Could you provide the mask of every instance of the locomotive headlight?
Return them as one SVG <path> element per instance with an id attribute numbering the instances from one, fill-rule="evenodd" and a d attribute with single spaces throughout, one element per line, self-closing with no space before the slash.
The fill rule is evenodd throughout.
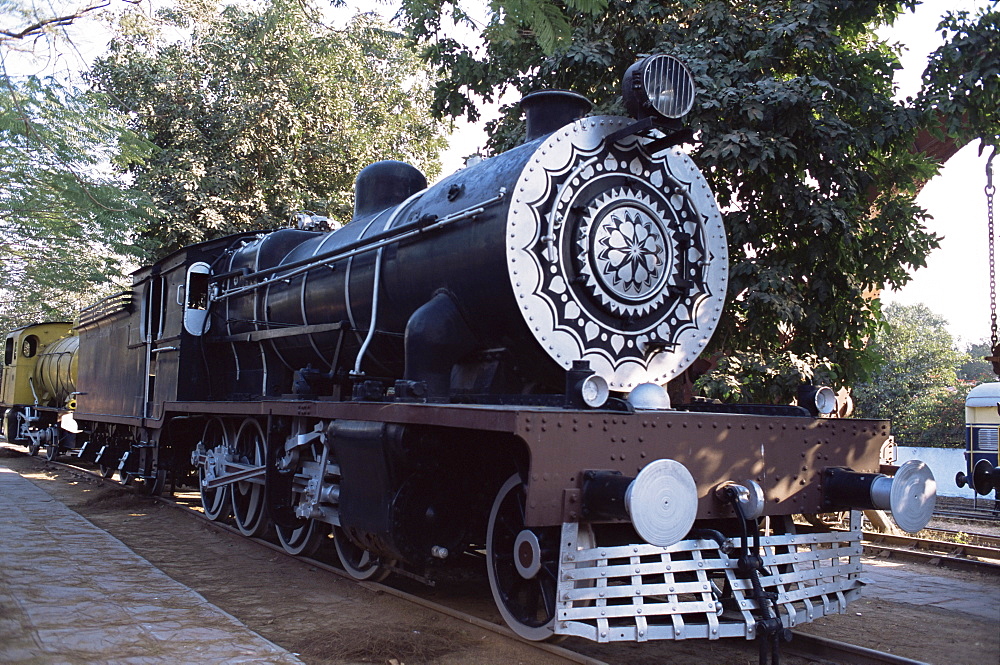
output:
<path id="1" fill-rule="evenodd" d="M 667 55 L 655 55 L 647 57 L 632 65 L 626 72 L 623 83 L 623 98 L 630 115 L 637 118 L 647 117 L 655 113 L 670 119 L 680 118 L 690 111 L 694 103 L 695 89 L 693 76 L 684 64 L 675 57 Z"/>
<path id="2" fill-rule="evenodd" d="M 809 410 L 812 415 L 826 415 L 835 411 L 838 406 L 837 396 L 831 388 L 823 386 L 802 385 L 798 391 L 798 404 Z"/>

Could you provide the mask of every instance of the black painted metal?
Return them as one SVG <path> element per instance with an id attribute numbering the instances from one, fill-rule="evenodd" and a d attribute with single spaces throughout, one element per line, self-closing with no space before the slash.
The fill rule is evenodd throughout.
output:
<path id="1" fill-rule="evenodd" d="M 443 290 L 450 294 L 460 326 L 461 350 L 506 350 L 507 356 L 530 368 L 541 386 L 550 383 L 552 392 L 562 391 L 560 368 L 534 347 L 508 284 L 504 237 L 509 199 L 497 196 L 515 180 L 535 146 L 526 145 L 455 174 L 405 204 L 357 218 L 339 230 L 324 234 L 287 230 L 272 233 L 235 251 L 225 267 L 221 288 L 240 288 L 261 277 L 279 277 L 264 287 L 227 298 L 213 309 L 220 331 L 231 340 L 236 335 L 260 336 L 260 332 L 299 326 L 304 334 L 265 339 L 264 349 L 274 355 L 262 361 L 259 352 L 233 350 L 244 377 L 254 372 L 255 381 L 269 383 L 256 392 L 278 395 L 289 390 L 271 386 L 275 377 L 309 366 L 344 376 L 351 370 L 372 321 L 372 302 L 378 299 L 375 334 L 360 366 L 365 375 L 398 378 L 405 375 L 403 339 L 412 316 Z M 351 258 L 307 268 L 319 258 L 363 246 L 407 228 L 416 229 L 490 201 L 479 214 L 431 232 L 434 238 L 418 235 Z M 477 377 L 485 371 L 479 358 L 463 358 Z M 341 323 L 353 332 L 340 340 L 340 330 L 331 329 Z M 432 383 L 439 395 L 443 378 L 439 375 Z M 331 351 L 342 343 L 340 356 L 335 363 Z M 379 284 L 375 284 L 376 264 L 381 261 Z M 522 382 L 505 380 L 515 392 Z M 240 392 L 253 392 L 252 385 L 240 386 Z M 476 257 L 471 271 L 469 257 Z"/>
<path id="2" fill-rule="evenodd" d="M 627 491 L 634 478 L 625 476 L 619 472 L 609 471 L 588 470 L 583 473 L 582 498 L 583 502 L 582 513 L 586 519 L 595 520 L 613 520 L 628 519 L 628 513 L 625 500 Z"/>
<path id="3" fill-rule="evenodd" d="M 393 160 L 386 160 L 371 164 L 360 171 L 355 181 L 355 196 L 354 219 L 366 217 L 401 203 L 413 195 L 427 188 L 426 177 L 416 168 L 407 163 Z"/>
<path id="4" fill-rule="evenodd" d="M 823 471 L 822 481 L 824 500 L 832 509 L 845 508 L 862 510 L 877 509 L 872 497 L 872 487 L 876 480 L 885 476 L 873 473 L 860 473 L 844 468 L 828 468 Z"/>
<path id="5" fill-rule="evenodd" d="M 547 135 L 566 125 L 586 115 L 593 108 L 593 104 L 585 97 L 576 93 L 562 90 L 545 90 L 528 94 L 519 102 L 526 116 L 526 141 L 530 142 Z"/>

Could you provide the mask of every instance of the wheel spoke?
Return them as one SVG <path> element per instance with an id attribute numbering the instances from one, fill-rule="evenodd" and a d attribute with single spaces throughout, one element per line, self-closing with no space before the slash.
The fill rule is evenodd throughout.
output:
<path id="1" fill-rule="evenodd" d="M 315 553 L 329 533 L 329 525 L 311 520 L 307 520 L 303 526 L 290 528 L 276 525 L 277 534 L 282 547 L 289 553 L 295 555 L 309 556 Z"/>

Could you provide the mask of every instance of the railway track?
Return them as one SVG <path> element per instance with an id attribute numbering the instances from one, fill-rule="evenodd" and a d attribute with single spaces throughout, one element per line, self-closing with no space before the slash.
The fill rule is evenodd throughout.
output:
<path id="1" fill-rule="evenodd" d="M 342 570 L 323 561 L 309 558 L 309 564 L 329 574 L 337 576 L 367 589 L 393 596 L 401 600 L 459 620 L 517 642 L 547 655 L 567 662 L 588 665 L 607 665 L 608 662 L 563 646 L 546 643 L 524 641 L 507 628 L 486 618 L 433 601 L 390 585 L 355 580 Z M 798 656 L 811 662 L 859 665 L 921 665 L 921 662 L 896 655 L 796 631 L 792 641 L 781 648 L 789 656 Z M 239 535 L 238 529 L 226 524 L 207 519 L 195 506 L 200 506 L 195 493 L 176 499 L 158 498 L 158 501 L 212 528 Z M 99 483 L 120 484 L 93 470 L 65 462 L 39 460 L 40 465 L 48 464 L 88 478 Z M 240 536 L 242 540 L 292 559 L 298 558 L 290 555 L 278 544 L 262 539 L 247 539 Z M 751 652 L 756 651 L 756 646 L 748 642 L 742 649 L 747 652 L 747 662 L 752 662 Z M 656 643 L 655 648 L 667 650 L 673 643 Z"/>
<path id="2" fill-rule="evenodd" d="M 993 510 L 959 510 L 945 510 L 935 511 L 933 516 L 951 519 L 961 519 L 976 522 L 991 522 L 995 523 L 1000 522 L 1000 513 Z"/>
<path id="3" fill-rule="evenodd" d="M 505 626 L 437 602 L 430 601 L 417 595 L 401 590 L 390 585 L 356 580 L 341 569 L 313 558 L 309 558 L 311 565 L 370 590 L 391 595 L 402 600 L 451 617 L 563 659 L 567 662 L 585 665 L 612 665 L 607 662 L 556 644 L 525 641 Z M 783 647 L 783 652 L 808 659 L 813 662 L 835 665 L 929 665 L 924 662 L 823 637 L 799 632 L 794 632 L 792 641 Z M 193 518 L 238 536 L 238 529 L 226 524 L 209 520 L 187 503 L 160 498 L 161 502 L 183 511 Z M 290 558 L 298 558 L 289 554 L 279 545 L 262 538 L 252 538 L 253 543 Z M 660 643 L 660 647 L 669 647 L 669 643 Z"/>
<path id="4" fill-rule="evenodd" d="M 936 516 L 951 519 L 960 519 L 972 521 L 996 522 L 1000 524 L 1000 501 L 989 498 L 970 500 L 957 497 L 943 497 L 939 496 L 934 514 Z"/>
<path id="5" fill-rule="evenodd" d="M 923 563 L 928 563 L 953 570 L 995 574 L 1000 574 L 1000 548 L 940 540 L 887 534 L 864 532 L 864 549 L 867 554 L 875 556 L 886 556 Z"/>
<path id="6" fill-rule="evenodd" d="M 925 529 L 924 533 L 928 534 L 935 539 L 963 544 L 974 545 L 1000 549 L 1000 535 L 996 535 L 977 533 L 962 529 L 946 529 L 938 527 Z"/>

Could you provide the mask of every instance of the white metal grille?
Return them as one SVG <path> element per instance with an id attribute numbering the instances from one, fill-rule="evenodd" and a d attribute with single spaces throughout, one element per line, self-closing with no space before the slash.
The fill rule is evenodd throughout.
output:
<path id="1" fill-rule="evenodd" d="M 577 550 L 578 524 L 563 524 L 557 597 L 555 633 L 584 637 L 598 642 L 733 637 L 754 638 L 756 619 L 751 580 L 738 578 L 736 569 L 741 539 L 731 539 L 735 547 L 727 556 L 714 540 L 686 540 L 667 548 L 638 544 Z M 847 603 L 860 595 L 861 552 L 860 513 L 854 512 L 849 532 L 770 535 L 761 537 L 762 557 L 768 574 L 759 576 L 765 592 L 776 593 L 783 624 L 788 628 L 828 614 L 845 612 Z"/>
<path id="2" fill-rule="evenodd" d="M 994 426 L 989 427 L 977 428 L 977 445 L 975 449 L 979 451 L 998 451 L 998 428 Z"/>

